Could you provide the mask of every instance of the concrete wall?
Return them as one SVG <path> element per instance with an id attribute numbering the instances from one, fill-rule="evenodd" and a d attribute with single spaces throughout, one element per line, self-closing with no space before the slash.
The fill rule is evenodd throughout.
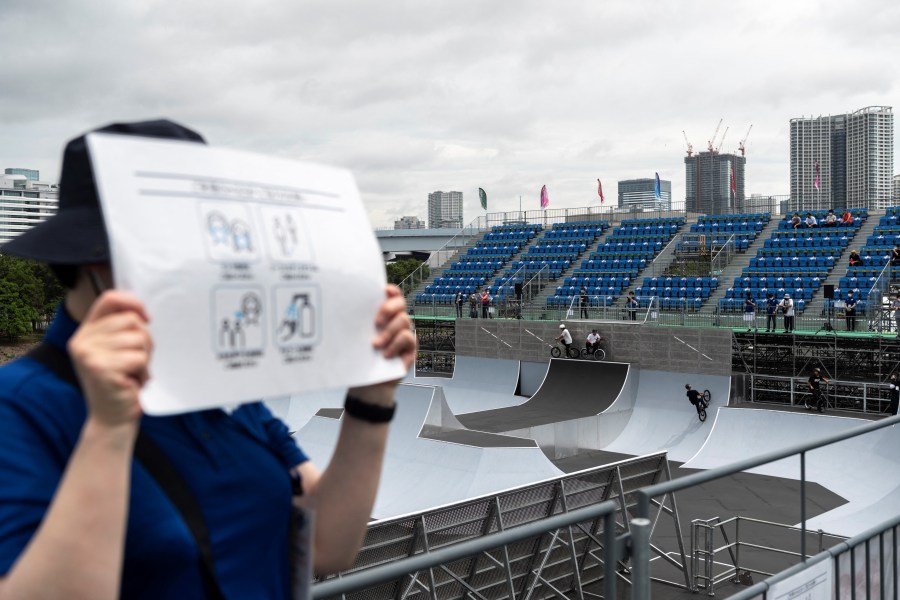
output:
<path id="1" fill-rule="evenodd" d="M 732 335 L 731 330 L 629 324 L 625 323 L 595 323 L 576 321 L 565 321 L 577 346 L 583 347 L 585 337 L 593 327 L 598 328 L 605 341 L 603 346 L 607 353 L 607 360 L 636 364 L 642 368 L 678 372 L 723 375 L 731 375 Z M 549 359 L 549 345 L 559 333 L 559 322 L 553 321 L 542 322 L 499 319 L 461 319 L 456 321 L 456 350 L 459 355 L 503 358 L 530 361 L 545 361 Z"/>

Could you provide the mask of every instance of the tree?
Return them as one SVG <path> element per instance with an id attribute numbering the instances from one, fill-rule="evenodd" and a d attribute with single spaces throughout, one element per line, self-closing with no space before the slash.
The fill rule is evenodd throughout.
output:
<path id="1" fill-rule="evenodd" d="M 414 259 L 405 259 L 392 263 L 386 265 L 387 277 L 389 283 L 399 284 L 424 263 Z M 429 273 L 428 266 L 424 264 L 421 279 L 427 278 Z"/>
<path id="2" fill-rule="evenodd" d="M 58 283 L 49 268 L 44 265 L 0 254 L 0 334 L 12 340 L 37 329 L 40 324 L 51 319 L 56 306 L 65 294 L 65 290 Z"/>

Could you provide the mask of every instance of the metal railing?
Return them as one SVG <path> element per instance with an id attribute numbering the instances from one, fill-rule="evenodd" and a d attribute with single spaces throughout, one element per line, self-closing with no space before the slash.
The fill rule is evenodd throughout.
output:
<path id="1" fill-rule="evenodd" d="M 878 414 L 882 414 L 887 410 L 889 403 L 889 386 L 885 384 L 857 381 L 830 379 L 829 384 L 821 389 L 827 402 L 826 409 Z M 812 401 L 807 377 L 792 377 L 769 375 L 761 375 L 750 373 L 750 398 L 752 402 L 782 404 L 792 406 L 800 406 Z M 813 365 L 822 368 L 826 376 L 830 378 L 827 366 L 820 361 Z"/>
<path id="2" fill-rule="evenodd" d="M 721 467 L 688 475 L 684 477 L 649 486 L 637 491 L 637 504 L 635 513 L 638 518 L 647 519 L 651 516 L 651 506 L 654 498 L 680 491 L 773 462 L 799 455 L 800 479 L 800 557 L 805 563 L 809 556 L 807 552 L 806 471 L 806 454 L 810 451 L 882 429 L 900 424 L 900 416 L 895 416 L 879 421 L 865 424 L 849 430 L 740 461 Z M 633 541 L 635 555 L 634 559 L 633 582 L 634 597 L 643 600 L 650 600 L 650 564 L 649 559 L 638 560 L 638 556 L 643 557 L 649 556 L 649 548 L 641 549 L 636 546 L 646 543 L 637 539 Z"/>
<path id="3" fill-rule="evenodd" d="M 807 560 L 731 596 L 729 600 L 769 600 L 771 588 L 825 561 L 831 561 L 833 590 L 822 589 L 822 595 L 840 600 L 861 600 L 865 599 L 896 600 L 898 596 L 898 576 L 897 557 L 900 550 L 900 513 L 882 523 L 836 545 Z M 793 594 L 787 597 L 801 597 Z"/>
<path id="4" fill-rule="evenodd" d="M 433 590 L 436 567 L 483 553 L 555 531 L 553 538 L 568 537 L 560 532 L 578 524 L 603 518 L 603 544 L 607 554 L 603 565 L 604 594 L 606 598 L 616 598 L 617 563 L 624 542 L 616 538 L 616 523 L 615 518 L 618 506 L 614 501 L 609 500 L 601 503 L 563 513 L 507 530 L 501 531 L 355 573 L 346 577 L 324 581 L 312 587 L 313 600 L 339 596 L 365 589 L 414 573 L 425 571 Z M 410 584 L 410 589 L 416 589 L 415 579 Z M 474 598 L 484 598 L 475 594 Z"/>
<path id="5" fill-rule="evenodd" d="M 742 563 L 741 550 L 755 550 L 799 558 L 801 553 L 789 549 L 770 546 L 750 542 L 746 540 L 746 525 L 742 530 L 741 523 L 788 531 L 801 531 L 798 527 L 741 516 L 736 516 L 722 521 L 718 517 L 710 519 L 695 519 L 691 524 L 691 573 L 692 591 L 706 590 L 707 596 L 715 597 L 714 585 L 727 581 L 734 583 L 744 583 L 747 575 L 753 573 L 770 577 L 774 574 L 758 566 L 750 566 L 745 557 Z M 824 550 L 826 539 L 835 542 L 841 541 L 848 538 L 817 530 L 814 534 L 819 553 Z M 716 548 L 716 531 L 725 543 Z M 726 561 L 717 561 L 716 556 L 727 553 Z M 717 565 L 727 567 L 716 575 L 715 569 Z"/>

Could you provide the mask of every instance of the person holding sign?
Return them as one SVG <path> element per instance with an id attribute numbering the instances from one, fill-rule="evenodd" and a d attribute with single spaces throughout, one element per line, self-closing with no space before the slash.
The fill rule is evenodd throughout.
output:
<path id="1" fill-rule="evenodd" d="M 396 380 L 353 388 L 348 391 L 341 431 L 331 463 L 320 473 L 293 440 L 286 427 L 260 402 L 166 416 L 143 415 L 140 392 L 154 375 L 148 371 L 154 343 L 147 326 L 152 317 L 137 296 L 113 288 L 108 237 L 84 136 L 69 142 L 64 155 L 58 213 L 5 245 L 3 253 L 49 263 L 69 290 L 42 344 L 29 354 L 0 368 L 0 578 L 0 598 L 291 598 L 294 586 L 290 554 L 294 496 L 297 492 L 317 502 L 315 535 L 309 548 L 316 572 L 324 573 L 349 567 L 363 539 L 375 497 L 395 401 Z M 376 314 L 376 335 L 371 345 L 386 358 L 398 357 L 408 369 L 415 356 L 415 341 L 400 290 L 390 285 Z M 203 143 L 198 133 L 168 121 L 110 125 L 103 132 Z"/>

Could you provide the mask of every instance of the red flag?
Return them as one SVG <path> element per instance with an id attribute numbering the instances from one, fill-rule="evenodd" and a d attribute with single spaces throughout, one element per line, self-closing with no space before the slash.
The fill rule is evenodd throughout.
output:
<path id="1" fill-rule="evenodd" d="M 601 204 L 604 202 L 604 196 L 603 194 L 601 181 L 598 177 L 598 194 L 600 198 Z"/>
<path id="2" fill-rule="evenodd" d="M 732 194 L 736 194 L 736 187 L 735 174 L 733 166 L 732 165 L 731 172 L 731 190 Z"/>

